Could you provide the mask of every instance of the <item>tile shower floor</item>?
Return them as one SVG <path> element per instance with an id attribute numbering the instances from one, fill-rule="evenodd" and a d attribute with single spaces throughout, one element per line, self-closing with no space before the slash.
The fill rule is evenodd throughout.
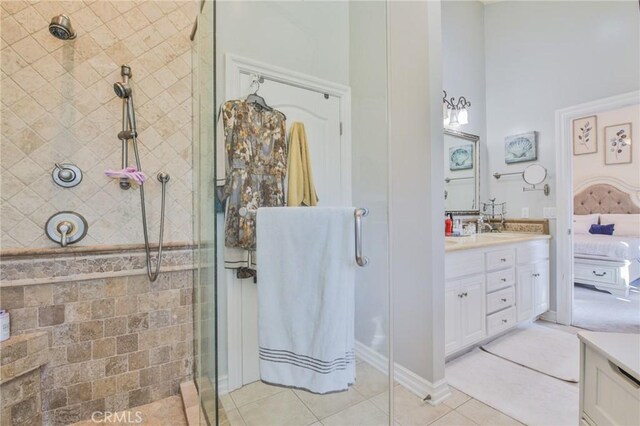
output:
<path id="1" fill-rule="evenodd" d="M 267 385 L 261 382 L 252 383 L 221 397 L 222 404 L 226 413 L 227 419 L 221 426 L 250 426 L 309 425 L 314 426 L 329 425 L 344 426 L 367 425 L 387 425 L 388 402 L 387 377 L 364 362 L 358 362 L 357 367 L 357 383 L 346 392 L 324 395 L 316 395 L 308 392 Z M 448 426 L 483 425 L 521 425 L 516 420 L 452 388 L 452 396 L 438 406 L 429 405 L 400 385 L 394 387 L 395 413 L 394 424 L 402 426 L 425 425 Z"/>
<path id="2" fill-rule="evenodd" d="M 118 425 L 128 425 L 165 426 L 187 426 L 187 422 L 184 410 L 182 399 L 180 396 L 171 396 L 145 405 L 136 407 L 117 413 L 106 419 L 93 421 L 89 420 L 76 423 L 73 426 Z"/>

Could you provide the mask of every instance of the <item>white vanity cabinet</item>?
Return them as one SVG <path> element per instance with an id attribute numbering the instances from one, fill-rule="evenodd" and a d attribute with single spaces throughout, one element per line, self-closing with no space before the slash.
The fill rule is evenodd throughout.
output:
<path id="1" fill-rule="evenodd" d="M 445 259 L 445 354 L 449 355 L 513 327 L 519 322 L 529 320 L 547 311 L 549 306 L 549 243 L 546 237 L 535 236 L 531 237 L 521 236 L 516 244 L 505 237 L 503 244 L 495 244 L 497 237 L 493 237 L 493 243 L 485 245 L 478 243 L 467 249 L 458 249 L 447 251 Z"/>
<path id="2" fill-rule="evenodd" d="M 463 279 L 447 281 L 445 293 L 445 352 L 449 353 L 481 340 L 486 335 L 485 320 L 485 283 L 483 275 L 477 275 Z"/>
<path id="3" fill-rule="evenodd" d="M 517 320 L 520 322 L 542 314 L 548 310 L 549 306 L 549 246 L 547 241 L 535 241 L 516 248 L 518 265 L 517 268 Z"/>

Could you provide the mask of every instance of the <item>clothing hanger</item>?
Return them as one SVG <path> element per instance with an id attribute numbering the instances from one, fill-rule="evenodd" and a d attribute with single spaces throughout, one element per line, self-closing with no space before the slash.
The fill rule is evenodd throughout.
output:
<path id="1" fill-rule="evenodd" d="M 263 97 L 257 94 L 260 87 L 260 80 L 264 81 L 262 77 L 255 76 L 250 86 L 256 85 L 256 89 L 253 93 L 249 94 L 245 100 L 248 103 L 252 103 L 259 106 L 263 109 L 267 111 L 273 111 L 273 108 L 268 105 Z"/>

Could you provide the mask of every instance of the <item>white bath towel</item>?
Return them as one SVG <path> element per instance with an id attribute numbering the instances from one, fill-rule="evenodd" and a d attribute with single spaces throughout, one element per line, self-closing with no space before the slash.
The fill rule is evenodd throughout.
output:
<path id="1" fill-rule="evenodd" d="M 354 208 L 338 207 L 285 207 L 281 208 L 259 208 L 257 214 L 258 304 L 260 371 L 261 379 L 265 382 L 304 389 L 317 393 L 325 393 L 346 390 L 355 380 L 354 329 L 354 285 L 355 273 Z"/>

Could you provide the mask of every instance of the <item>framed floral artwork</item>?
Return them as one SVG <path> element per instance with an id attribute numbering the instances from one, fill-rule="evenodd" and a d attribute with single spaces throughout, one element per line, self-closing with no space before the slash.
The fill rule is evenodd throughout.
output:
<path id="1" fill-rule="evenodd" d="M 605 164 L 609 165 L 631 163 L 632 161 L 632 127 L 631 123 L 624 123 L 605 127 L 604 131 L 605 145 Z"/>
<path id="2" fill-rule="evenodd" d="M 576 155 L 592 154 L 597 152 L 598 143 L 597 140 L 597 116 L 594 115 L 573 120 L 573 154 Z"/>

